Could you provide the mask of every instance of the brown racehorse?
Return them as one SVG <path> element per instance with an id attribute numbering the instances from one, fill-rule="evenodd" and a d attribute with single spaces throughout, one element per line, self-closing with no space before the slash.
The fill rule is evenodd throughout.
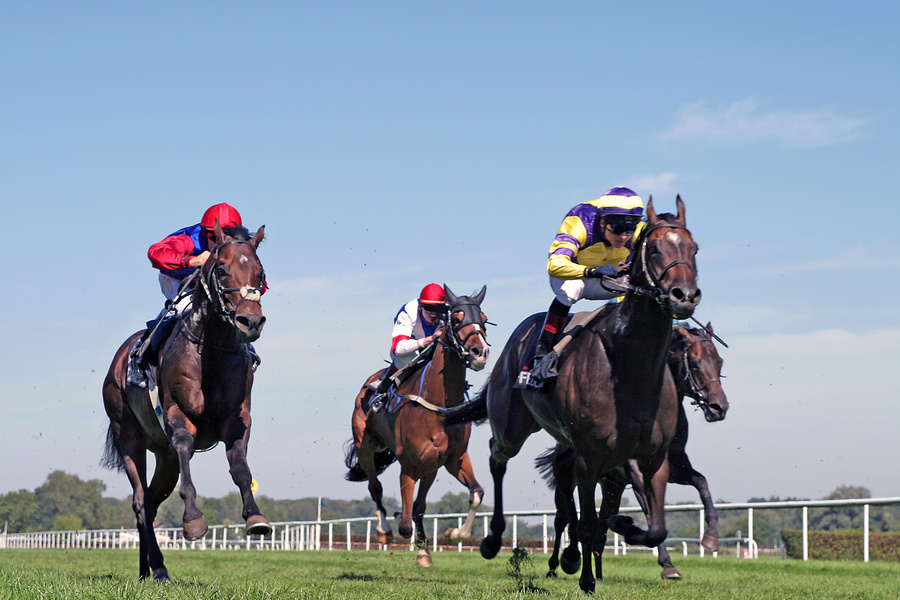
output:
<path id="1" fill-rule="evenodd" d="M 729 406 L 720 379 L 722 362 L 711 337 L 713 331 L 711 323 L 704 329 L 692 328 L 680 323 L 673 333 L 669 354 L 668 365 L 674 377 L 679 395 L 679 411 L 675 437 L 668 448 L 669 483 L 694 486 L 699 493 L 705 510 L 706 528 L 700 544 L 712 552 L 718 549 L 717 513 L 705 477 L 693 468 L 685 450 L 688 437 L 688 422 L 683 404 L 684 396 L 692 397 L 694 405 L 700 406 L 708 423 L 723 420 Z M 572 574 L 578 571 L 581 558 L 578 546 L 577 513 L 574 501 L 574 451 L 558 444 L 534 461 L 550 487 L 555 488 L 556 517 L 554 521 L 555 539 L 547 576 L 553 578 L 560 563 L 565 573 Z M 601 481 L 602 487 L 632 485 L 634 494 L 646 514 L 648 510 L 640 472 L 634 461 L 629 461 L 626 465 L 604 475 Z M 663 542 L 658 547 L 658 562 L 662 568 L 662 577 L 666 579 L 680 579 L 681 575 L 671 562 L 666 546 Z M 564 551 L 560 562 L 560 546 L 563 529 L 568 525 L 570 533 L 570 544 Z"/>
<path id="2" fill-rule="evenodd" d="M 104 406 L 110 420 L 103 464 L 126 472 L 133 488 L 133 502 L 140 542 L 140 578 L 170 579 L 152 527 L 159 505 L 171 494 L 181 474 L 180 494 L 184 501 L 183 533 L 186 540 L 197 540 L 207 533 L 206 519 L 196 504 L 196 494 L 188 464 L 195 451 L 208 449 L 223 441 L 232 478 L 240 491 L 248 534 L 269 534 L 272 528 L 259 510 L 251 491 L 252 478 L 246 457 L 251 425 L 250 413 L 253 372 L 248 344 L 259 337 L 265 321 L 259 301 L 266 281 L 256 250 L 264 235 L 264 226 L 251 238 L 245 228 L 228 228 L 228 235 L 216 224 L 214 235 L 215 248 L 198 275 L 199 282 L 193 291 L 192 304 L 181 316 L 159 354 L 158 381 L 159 410 L 154 412 L 148 391 L 125 383 L 129 353 L 140 340 L 142 332 L 132 335 L 117 351 L 103 385 Z M 149 486 L 146 475 L 148 449 L 156 458 L 155 470 Z"/>
<path id="3" fill-rule="evenodd" d="M 448 415 L 448 424 L 466 419 L 466 413 L 484 401 L 492 430 L 489 462 L 495 486 L 495 501 L 490 534 L 481 541 L 481 555 L 491 559 L 500 550 L 505 524 L 502 487 L 507 461 L 516 455 L 530 435 L 542 428 L 576 452 L 575 477 L 582 511 L 578 529 L 592 552 L 584 552 L 580 588 L 589 593 L 596 587 L 590 555 L 595 554 L 598 577 L 602 578 L 601 553 L 605 543 L 607 522 L 632 545 L 656 546 L 666 538 L 664 496 L 668 476 L 667 449 L 675 433 L 678 401 L 673 379 L 666 366 L 673 318 L 689 318 L 700 300 L 695 261 L 697 246 L 685 225 L 684 203 L 677 197 L 678 215 L 656 214 L 651 198 L 647 207 L 648 226 L 635 246 L 625 298 L 574 338 L 559 356 L 558 377 L 542 391 L 518 390 L 514 386 L 528 348 L 533 348 L 545 315 L 536 314 L 523 321 L 512 334 L 483 389 L 473 402 Z M 649 515 L 647 532 L 638 528 L 626 517 L 617 515 L 599 522 L 593 494 L 601 475 L 625 463 L 635 458 L 646 481 Z M 618 507 L 618 502 L 605 504 Z"/>
<path id="4" fill-rule="evenodd" d="M 440 418 L 443 411 L 464 402 L 467 387 L 465 371 L 467 367 L 479 372 L 485 367 L 489 352 L 485 330 L 486 318 L 479 308 L 486 292 L 485 287 L 475 296 L 456 296 L 444 285 L 449 308 L 444 329 L 430 361 L 422 363 L 403 381 L 382 410 L 373 413 L 368 404 L 372 391 L 370 384 L 378 380 L 381 370 L 369 377 L 357 396 L 352 418 L 353 440 L 347 446 L 346 464 L 349 470 L 346 477 L 350 481 L 368 481 L 370 494 L 376 505 L 378 541 L 383 544 L 392 541 L 392 533 L 382 501 L 383 490 L 377 476 L 396 460 L 401 465 L 400 482 L 402 509 L 398 530 L 403 538 L 411 537 L 414 523 L 418 550 L 417 565 L 432 567 L 423 521 L 427 493 L 442 466 L 469 489 L 470 511 L 462 530 L 448 529 L 447 536 L 453 540 L 469 537 L 476 507 L 480 505 L 484 492 L 475 478 L 467 450 L 471 424 L 444 427 Z M 413 503 L 414 487 L 419 481 L 418 493 Z"/>

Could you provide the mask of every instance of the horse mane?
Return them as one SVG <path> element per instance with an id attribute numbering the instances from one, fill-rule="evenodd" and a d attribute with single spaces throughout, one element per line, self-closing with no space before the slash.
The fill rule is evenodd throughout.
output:
<path id="1" fill-rule="evenodd" d="M 240 241 L 249 241 L 252 237 L 248 229 L 242 226 L 236 226 L 232 227 L 226 227 L 222 228 L 223 233 L 228 237 Z"/>

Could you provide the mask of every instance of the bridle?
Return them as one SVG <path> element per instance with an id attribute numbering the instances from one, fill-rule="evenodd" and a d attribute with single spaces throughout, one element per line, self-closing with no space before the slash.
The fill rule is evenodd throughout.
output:
<path id="1" fill-rule="evenodd" d="M 467 341 L 474 335 L 480 335 L 487 346 L 491 345 L 487 343 L 485 326 L 487 322 L 482 316 L 480 305 L 467 299 L 456 302 L 449 307 L 445 315 L 448 326 L 447 342 L 441 341 L 442 345 L 452 350 L 469 367 L 473 359 L 472 353 L 466 347 Z M 452 316 L 454 312 L 463 312 L 463 319 L 454 326 Z M 473 326 L 471 331 L 464 337 L 460 339 L 460 331 L 469 325 Z"/>
<path id="2" fill-rule="evenodd" d="M 215 249 L 211 258 L 211 267 L 201 274 L 200 280 L 204 291 L 212 306 L 215 313 L 233 328 L 237 328 L 236 317 L 237 310 L 245 301 L 260 302 L 264 286 L 266 280 L 264 271 L 260 264 L 260 275 L 258 287 L 246 285 L 239 288 L 226 288 L 222 286 L 218 275 L 219 257 L 221 249 L 230 244 L 246 244 L 256 249 L 250 241 L 233 239 L 218 245 Z M 229 307 L 225 299 L 225 294 L 239 292 L 242 299 L 233 307 Z"/>
<path id="3" fill-rule="evenodd" d="M 698 336 L 698 338 L 688 344 L 682 342 L 683 352 L 680 368 L 680 381 L 685 382 L 691 391 L 684 393 L 693 399 L 692 405 L 703 406 L 708 405 L 708 393 L 706 390 L 709 386 L 720 381 L 720 376 L 714 378 L 701 384 L 697 375 L 691 367 L 689 357 L 690 350 L 694 345 L 705 342 L 712 344 L 714 343 L 711 338 L 703 336 Z"/>
<path id="4" fill-rule="evenodd" d="M 689 261 L 682 259 L 674 260 L 664 267 L 660 272 L 656 272 L 647 258 L 648 237 L 653 232 L 659 229 L 667 228 L 684 230 L 690 237 L 690 231 L 684 226 L 672 223 L 663 222 L 646 229 L 642 234 L 639 242 L 640 246 L 639 251 L 641 270 L 647 283 L 645 286 L 631 284 L 630 281 L 624 283 L 604 276 L 601 280 L 601 286 L 609 292 L 624 292 L 629 291 L 637 295 L 650 295 L 664 311 L 672 316 L 669 312 L 667 303 L 669 296 L 668 292 L 662 288 L 662 280 L 669 270 L 680 264 L 686 265 L 696 278 L 696 271 Z"/>

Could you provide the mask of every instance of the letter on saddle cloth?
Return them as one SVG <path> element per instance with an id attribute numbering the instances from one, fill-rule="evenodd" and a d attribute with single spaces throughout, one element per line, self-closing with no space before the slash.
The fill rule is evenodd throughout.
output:
<path id="1" fill-rule="evenodd" d="M 576 336 L 602 313 L 609 310 L 615 304 L 603 304 L 595 310 L 576 313 L 569 318 L 558 340 L 551 351 L 536 363 L 531 370 L 528 388 L 539 390 L 543 388 L 544 384 L 553 379 L 558 375 L 557 365 L 559 357 L 567 346 Z M 532 346 L 531 351 L 524 357 L 523 366 L 532 360 L 535 347 Z"/>

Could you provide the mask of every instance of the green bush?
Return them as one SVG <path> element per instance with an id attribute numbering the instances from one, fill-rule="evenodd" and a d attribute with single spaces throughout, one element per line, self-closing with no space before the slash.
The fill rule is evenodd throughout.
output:
<path id="1" fill-rule="evenodd" d="M 864 535 L 862 530 L 849 530 L 823 531 L 814 530 L 808 532 L 809 558 L 815 559 L 863 561 L 864 545 Z M 900 532 L 869 532 L 869 559 L 900 562 Z M 791 558 L 803 559 L 803 539 L 801 530 L 783 529 L 782 534 L 787 556 Z"/>

